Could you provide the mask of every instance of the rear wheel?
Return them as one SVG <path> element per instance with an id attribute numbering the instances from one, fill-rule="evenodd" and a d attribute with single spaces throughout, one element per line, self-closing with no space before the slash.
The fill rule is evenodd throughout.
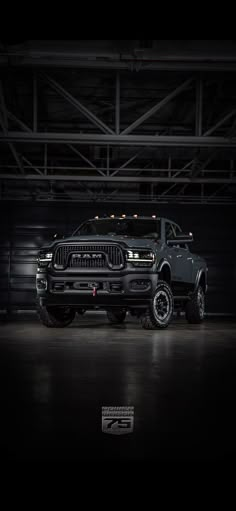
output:
<path id="1" fill-rule="evenodd" d="M 123 323 L 126 317 L 126 310 L 113 311 L 109 310 L 107 312 L 107 317 L 110 322 L 110 323 L 115 324 Z"/>
<path id="2" fill-rule="evenodd" d="M 54 306 L 49 307 L 44 305 L 40 305 L 39 299 L 37 302 L 37 311 L 39 318 L 43 325 L 52 328 L 60 328 L 68 326 L 73 320 L 75 316 L 75 311 L 68 307 L 52 307 Z"/>
<path id="3" fill-rule="evenodd" d="M 187 321 L 191 324 L 197 324 L 201 323 L 204 319 L 205 311 L 205 295 L 203 290 L 201 286 L 198 287 L 198 288 L 193 294 L 191 298 L 187 303 L 186 308 L 186 317 Z"/>
<path id="4" fill-rule="evenodd" d="M 165 328 L 169 325 L 173 312 L 173 297 L 171 289 L 168 283 L 164 281 L 158 281 L 156 289 L 150 305 L 148 309 L 140 316 L 141 324 L 144 329 L 148 329 Z"/>

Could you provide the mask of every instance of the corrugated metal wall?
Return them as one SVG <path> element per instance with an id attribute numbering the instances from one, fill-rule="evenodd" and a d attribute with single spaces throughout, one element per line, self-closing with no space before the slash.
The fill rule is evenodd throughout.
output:
<path id="1" fill-rule="evenodd" d="M 207 299 L 207 312 L 216 313 L 236 313 L 235 297 L 236 275 L 236 231 L 235 226 L 236 214 L 236 208 L 224 206 L 193 206 L 181 205 L 177 206 L 163 205 L 158 206 L 144 205 L 133 205 L 122 207 L 118 205 L 103 205 L 67 203 L 33 203 L 1 202 L 0 207 L 1 218 L 0 235 L 0 309 L 33 308 L 35 299 L 35 276 L 37 251 L 44 243 L 50 240 L 55 232 L 69 233 L 84 220 L 96 215 L 128 213 L 133 214 L 158 214 L 172 219 L 181 225 L 183 229 L 193 231 L 195 240 L 191 250 L 206 257 L 209 269 L 209 291 Z"/>

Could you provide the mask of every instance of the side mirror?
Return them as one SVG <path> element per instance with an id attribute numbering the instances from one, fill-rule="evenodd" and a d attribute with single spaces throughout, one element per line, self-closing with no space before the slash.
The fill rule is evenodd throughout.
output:
<path id="1" fill-rule="evenodd" d="M 173 245 L 184 244 L 193 242 L 193 237 L 192 233 L 180 233 L 175 236 L 175 237 L 168 240 L 167 239 L 167 244 L 169 245 Z"/>

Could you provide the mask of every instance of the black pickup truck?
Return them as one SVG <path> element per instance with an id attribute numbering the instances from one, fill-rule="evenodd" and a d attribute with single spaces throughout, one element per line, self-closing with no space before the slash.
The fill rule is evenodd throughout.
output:
<path id="1" fill-rule="evenodd" d="M 167 327 L 175 309 L 184 310 L 189 323 L 199 323 L 204 319 L 205 301 L 205 294 L 207 290 L 207 266 L 205 260 L 189 251 L 188 244 L 193 240 L 192 233 L 184 234 L 176 223 L 165 218 L 147 217 L 135 215 L 118 217 L 113 216 L 100 218 L 96 217 L 83 223 L 70 237 L 55 240 L 50 244 L 42 248 L 39 253 L 36 279 L 37 299 L 37 309 L 41 322 L 48 327 L 65 327 L 71 323 L 76 313 L 83 314 L 86 310 L 101 309 L 107 311 L 108 320 L 112 323 L 120 323 L 124 321 L 128 310 L 133 315 L 139 317 L 143 328 L 150 329 Z"/>

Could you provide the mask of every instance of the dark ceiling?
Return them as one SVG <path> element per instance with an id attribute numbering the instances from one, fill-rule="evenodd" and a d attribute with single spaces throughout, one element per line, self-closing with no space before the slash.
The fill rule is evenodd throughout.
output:
<path id="1" fill-rule="evenodd" d="M 1 199 L 69 200 L 156 202 L 181 202 L 219 204 L 236 203 L 235 159 L 236 143 L 236 40 L 177 40 L 133 41 L 114 40 L 46 41 L 2 41 L 0 45 L 0 189 Z"/>

